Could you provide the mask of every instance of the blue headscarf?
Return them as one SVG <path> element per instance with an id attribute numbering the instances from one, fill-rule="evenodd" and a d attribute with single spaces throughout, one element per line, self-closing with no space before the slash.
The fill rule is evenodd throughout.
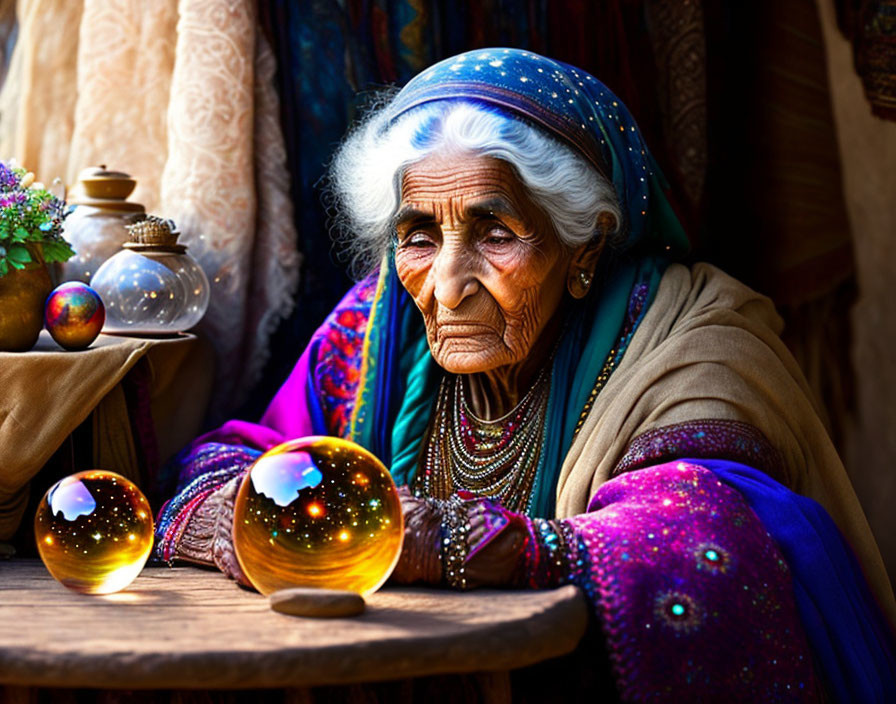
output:
<path id="1" fill-rule="evenodd" d="M 525 50 L 494 48 L 467 52 L 434 65 L 411 80 L 385 109 L 392 122 L 420 106 L 437 101 L 464 100 L 487 105 L 511 117 L 524 121 L 573 148 L 613 184 L 623 212 L 622 243 L 612 252 L 603 254 L 593 291 L 573 308 L 554 357 L 545 439 L 528 513 L 534 516 L 554 516 L 556 483 L 562 462 L 575 436 L 577 424 L 592 395 L 622 356 L 624 346 L 651 302 L 667 262 L 687 251 L 687 239 L 664 193 L 667 185 L 628 110 L 608 88 L 584 71 Z M 429 352 L 422 318 L 398 280 L 391 252 L 383 263 L 367 335 L 361 386 L 352 421 L 352 438 L 378 455 L 391 470 L 397 484 L 412 482 L 441 374 Z M 639 293 L 635 320 L 630 319 L 633 292 Z"/>

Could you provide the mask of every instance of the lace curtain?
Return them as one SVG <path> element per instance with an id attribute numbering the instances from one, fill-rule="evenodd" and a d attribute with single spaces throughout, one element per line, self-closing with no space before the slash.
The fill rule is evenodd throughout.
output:
<path id="1" fill-rule="evenodd" d="M 212 416 L 219 417 L 239 404 L 257 379 L 267 357 L 267 343 L 278 322 L 292 310 L 299 266 L 278 100 L 273 83 L 276 61 L 256 19 L 254 1 L 244 0 L 18 0 L 18 38 L 0 97 L 0 157 L 13 157 L 47 183 L 58 175 L 71 185 L 83 167 L 99 164 L 131 173 L 139 182 L 132 199 L 144 203 L 148 212 L 175 219 L 183 239 L 205 269 L 212 286 L 211 306 L 201 327 L 216 347 L 219 368 Z"/>

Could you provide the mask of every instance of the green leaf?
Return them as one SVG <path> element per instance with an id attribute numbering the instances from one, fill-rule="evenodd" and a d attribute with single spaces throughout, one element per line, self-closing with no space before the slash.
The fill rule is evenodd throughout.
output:
<path id="1" fill-rule="evenodd" d="M 20 227 L 16 227 L 11 238 L 15 241 L 22 242 L 27 241 L 29 233 L 24 228 Z"/>
<path id="2" fill-rule="evenodd" d="M 8 272 L 8 267 L 7 263 L 5 259 L 0 259 L 0 276 L 6 275 Z"/>
<path id="3" fill-rule="evenodd" d="M 9 248 L 7 257 L 13 264 L 17 263 L 24 264 L 33 261 L 31 256 L 26 247 L 19 245 L 14 245 Z"/>
<path id="4" fill-rule="evenodd" d="M 68 243 L 63 240 L 61 241 L 47 241 L 42 244 L 44 258 L 46 262 L 65 262 L 74 255 L 74 251 Z"/>
<path id="5" fill-rule="evenodd" d="M 25 264 L 17 262 L 9 258 L 7 258 L 7 263 L 15 269 L 20 270 L 25 268 Z"/>

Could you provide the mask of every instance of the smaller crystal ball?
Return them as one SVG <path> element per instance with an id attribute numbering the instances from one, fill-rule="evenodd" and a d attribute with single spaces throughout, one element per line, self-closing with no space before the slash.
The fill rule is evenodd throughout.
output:
<path id="1" fill-rule="evenodd" d="M 233 540 L 238 561 L 252 584 L 264 594 L 291 587 L 313 587 L 349 590 L 365 595 L 373 592 L 385 582 L 398 560 L 403 540 L 403 520 L 400 501 L 391 475 L 377 458 L 365 449 L 349 441 L 328 437 L 307 437 L 285 443 L 272 449 L 257 459 L 243 480 L 234 505 Z"/>
<path id="2" fill-rule="evenodd" d="M 87 348 L 100 333 L 105 321 L 105 308 L 100 296 L 89 286 L 80 282 L 69 282 L 59 285 L 47 298 L 44 317 L 46 327 L 53 339 L 61 346 L 70 350 L 78 350 Z"/>
<path id="3" fill-rule="evenodd" d="M 52 486 L 43 497 L 35 516 L 34 527 L 39 554 L 51 575 L 65 586 L 78 592 L 94 594 L 107 594 L 119 591 L 127 586 L 138 576 L 149 556 L 153 543 L 153 519 L 148 501 L 134 483 L 116 473 L 100 470 L 90 470 L 68 476 Z"/>

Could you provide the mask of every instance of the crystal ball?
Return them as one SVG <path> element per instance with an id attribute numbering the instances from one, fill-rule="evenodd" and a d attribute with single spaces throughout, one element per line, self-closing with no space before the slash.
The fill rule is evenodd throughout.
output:
<path id="1" fill-rule="evenodd" d="M 148 558 L 153 544 L 153 521 L 150 506 L 146 498 L 133 482 L 113 472 L 100 470 L 90 470 L 71 475 L 55 483 L 43 497 L 35 516 L 34 527 L 39 554 L 51 575 L 65 586 L 78 592 L 94 594 L 109 594 L 125 588 L 138 576 Z"/>
<path id="2" fill-rule="evenodd" d="M 101 332 L 105 319 L 105 308 L 100 296 L 89 286 L 81 282 L 68 282 L 59 286 L 52 291 L 46 301 L 44 311 L 45 326 L 55 341 L 61 346 L 70 350 L 77 350 L 87 348 Z"/>
<path id="3" fill-rule="evenodd" d="M 365 595 L 372 593 L 386 581 L 398 560 L 403 540 L 403 519 L 399 497 L 391 475 L 375 456 L 355 443 L 333 437 L 306 437 L 277 446 L 258 458 L 242 481 L 234 506 L 233 538 L 236 555 L 244 572 L 254 586 L 265 595 L 284 588 L 309 587 L 350 590 Z"/>

